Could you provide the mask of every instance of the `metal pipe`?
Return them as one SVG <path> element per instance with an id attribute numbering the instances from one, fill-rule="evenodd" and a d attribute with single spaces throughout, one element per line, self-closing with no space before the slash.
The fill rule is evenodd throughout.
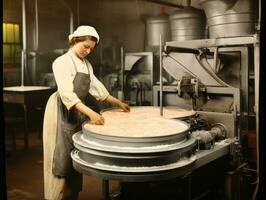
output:
<path id="1" fill-rule="evenodd" d="M 120 50 L 121 54 L 121 89 L 123 93 L 124 91 L 124 51 L 123 47 L 120 48 L 121 52 Z"/>
<path id="2" fill-rule="evenodd" d="M 142 99 L 143 101 L 143 95 L 142 97 L 143 91 L 142 81 L 141 83 L 140 81 L 140 106 L 142 106 L 142 101 L 143 103 Z"/>
<path id="3" fill-rule="evenodd" d="M 259 0 L 259 14 L 258 19 L 257 30 L 260 31 L 261 15 L 261 0 Z"/>
<path id="4" fill-rule="evenodd" d="M 219 72 L 217 68 L 217 62 L 218 52 L 218 48 L 217 46 L 214 50 L 214 59 L 213 63 L 214 65 L 213 70 L 214 68 L 216 74 L 217 73 Z"/>
<path id="5" fill-rule="evenodd" d="M 24 52 L 22 49 L 21 54 L 21 86 L 24 86 Z"/>
<path id="6" fill-rule="evenodd" d="M 74 29 L 73 26 L 74 28 L 74 22 L 73 17 L 74 17 L 73 13 L 71 9 L 69 9 L 70 11 L 70 34 L 73 33 Z"/>
<path id="7" fill-rule="evenodd" d="M 121 65 L 120 68 L 121 68 L 120 71 L 120 83 L 121 87 L 118 90 L 118 94 L 117 94 L 119 99 L 122 100 L 124 100 L 124 51 L 122 46 L 120 49 L 120 57 L 121 55 L 120 64 Z"/>
<path id="8" fill-rule="evenodd" d="M 104 179 L 102 181 L 102 199 L 109 199 L 109 181 Z"/>
<path id="9" fill-rule="evenodd" d="M 35 9 L 35 25 L 34 30 L 35 32 L 33 40 L 34 44 L 33 45 L 33 52 L 29 52 L 31 55 L 32 56 L 31 61 L 32 66 L 31 67 L 31 74 L 28 73 L 29 77 L 31 77 L 31 82 L 34 86 L 36 83 L 36 79 L 37 81 L 36 74 L 36 62 L 37 56 L 36 51 L 38 50 L 39 44 L 39 28 L 38 11 L 38 0 L 35 0 L 34 11 Z"/>
<path id="10" fill-rule="evenodd" d="M 22 0 L 22 45 L 23 43 L 22 50 L 25 51 L 26 49 L 26 41 L 27 43 L 26 38 L 26 7 L 25 0 Z"/>
<path id="11" fill-rule="evenodd" d="M 257 160 L 256 164 L 257 170 L 257 181 L 255 190 L 252 199 L 255 200 L 258 191 L 259 183 L 259 91 L 260 73 L 260 63 L 259 65 L 260 57 L 260 44 L 258 40 L 258 43 L 254 44 L 254 72 L 255 90 L 255 105 L 256 121 L 256 152 Z"/>
<path id="12" fill-rule="evenodd" d="M 187 186 L 188 186 L 187 190 L 188 188 L 187 193 L 188 191 L 187 196 L 187 200 L 191 200 L 192 198 L 191 199 L 192 185 L 192 175 L 190 172 L 187 176 Z"/>
<path id="13" fill-rule="evenodd" d="M 80 4 L 79 0 L 77 0 L 77 24 L 79 27 L 80 23 Z"/>
<path id="14" fill-rule="evenodd" d="M 163 104 L 162 106 L 163 102 L 162 103 L 163 96 L 163 92 L 162 79 L 163 81 L 162 74 L 162 34 L 160 34 L 160 40 L 159 38 L 160 44 L 159 52 L 160 54 L 160 116 L 163 116 Z"/>
<path id="15" fill-rule="evenodd" d="M 38 12 L 38 0 L 35 0 L 35 41 L 34 50 L 36 51 L 38 49 L 39 43 L 39 27 Z"/>
<path id="16" fill-rule="evenodd" d="M 24 86 L 24 68 L 26 61 L 26 55 L 25 57 L 26 49 L 26 42 L 27 44 L 26 37 L 26 5 L 25 0 L 22 0 L 22 44 L 21 61 L 21 86 Z"/>
<path id="17" fill-rule="evenodd" d="M 69 10 L 70 14 L 70 34 L 72 34 L 74 30 L 74 23 L 73 20 L 74 22 L 73 17 L 73 12 L 70 6 L 66 4 L 64 0 L 60 0 L 63 5 Z"/>

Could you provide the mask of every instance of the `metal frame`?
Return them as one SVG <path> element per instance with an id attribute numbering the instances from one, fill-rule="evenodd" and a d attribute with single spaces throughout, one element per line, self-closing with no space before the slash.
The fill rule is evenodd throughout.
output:
<path id="1" fill-rule="evenodd" d="M 208 39 L 191 40 L 181 41 L 175 42 L 177 41 L 172 41 L 166 42 L 166 46 L 174 46 L 188 48 L 196 48 L 194 49 L 203 48 L 216 47 L 229 46 L 252 45 L 258 43 L 259 43 L 257 34 L 254 34 L 254 35 L 239 37 L 224 38 Z"/>
<path id="2" fill-rule="evenodd" d="M 214 87 L 206 87 L 206 92 L 212 94 L 230 94 L 232 95 L 237 109 L 236 110 L 238 113 L 240 109 L 240 91 L 238 88 Z M 156 86 L 153 86 L 153 104 L 154 106 L 158 106 L 158 98 L 159 100 L 158 94 L 160 89 L 158 85 L 154 85 Z M 177 86 L 173 85 L 166 85 L 168 86 L 163 86 L 163 93 L 167 93 L 168 92 L 173 93 L 177 92 Z"/>

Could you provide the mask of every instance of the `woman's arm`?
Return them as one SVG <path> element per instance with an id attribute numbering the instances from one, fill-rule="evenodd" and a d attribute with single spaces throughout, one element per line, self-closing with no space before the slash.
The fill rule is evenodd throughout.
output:
<path id="1" fill-rule="evenodd" d="M 75 70 L 73 66 L 70 64 L 72 63 L 68 54 L 66 54 L 54 60 L 52 67 L 54 76 L 56 81 L 57 87 L 58 92 L 63 103 L 69 111 L 76 103 L 80 102 L 80 100 L 77 95 L 73 91 L 74 89 L 73 82 L 75 74 Z"/>
<path id="2" fill-rule="evenodd" d="M 81 102 L 76 103 L 74 106 L 75 109 L 89 117 L 91 121 L 89 122 L 92 124 L 100 125 L 104 124 L 104 118 L 99 114 L 95 112 L 91 109 L 85 105 Z M 125 103 L 124 103 L 118 99 L 110 95 L 105 99 L 105 101 L 110 103 L 119 107 L 126 112 L 128 112 L 130 111 L 130 107 Z"/>
<path id="3" fill-rule="evenodd" d="M 93 70 L 91 64 L 86 60 L 87 64 L 88 62 L 90 77 L 91 77 L 90 90 L 89 89 L 90 94 L 94 96 L 98 100 L 99 100 L 103 101 L 108 102 L 119 107 L 125 111 L 128 112 L 130 111 L 130 107 L 125 103 L 124 103 L 118 99 L 110 95 L 106 88 L 105 87 L 96 77 L 93 73 Z"/>
<path id="4" fill-rule="evenodd" d="M 105 101 L 110 103 L 119 107 L 126 112 L 129 112 L 130 110 L 130 106 L 129 108 L 128 104 L 125 103 L 114 97 L 110 95 L 105 99 Z"/>
<path id="5" fill-rule="evenodd" d="M 91 121 L 89 122 L 92 124 L 100 125 L 104 124 L 104 118 L 99 114 L 95 112 L 91 109 L 85 105 L 81 102 L 78 102 L 78 103 L 74 105 L 74 107 L 75 109 L 89 117 Z"/>

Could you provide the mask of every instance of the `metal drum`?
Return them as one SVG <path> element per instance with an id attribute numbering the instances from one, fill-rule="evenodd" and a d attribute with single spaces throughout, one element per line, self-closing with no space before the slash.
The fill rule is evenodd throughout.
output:
<path id="1" fill-rule="evenodd" d="M 169 16 L 165 14 L 160 15 L 147 18 L 145 25 L 146 25 L 146 29 L 145 50 L 148 51 L 154 51 L 158 50 L 160 43 L 160 35 L 162 35 L 162 43 L 163 43 L 170 40 L 171 37 L 169 20 Z"/>
<path id="2" fill-rule="evenodd" d="M 209 37 L 212 38 L 229 37 L 244 36 L 254 34 L 255 32 L 256 14 L 255 16 L 254 7 L 255 3 L 250 0 L 200 0 L 201 5 L 204 10 L 207 17 L 207 22 L 209 29 Z"/>
<path id="3" fill-rule="evenodd" d="M 181 173 L 191 169 L 196 161 L 196 157 L 194 153 L 196 142 L 194 137 L 190 137 L 189 128 L 188 124 L 178 119 L 172 119 L 176 110 L 165 110 L 165 117 L 161 117 L 159 107 L 148 106 L 140 107 L 132 107 L 129 113 L 123 112 L 119 109 L 112 109 L 104 111 L 102 114 L 105 119 L 105 124 L 100 126 L 84 123 L 80 132 L 76 133 L 73 137 L 74 145 L 76 149 L 72 151 L 71 155 L 74 167 L 80 172 L 90 174 L 97 173 L 104 173 L 104 177 L 116 178 L 122 174 L 134 177 L 134 182 L 148 176 L 151 181 L 163 175 L 160 173 L 167 173 L 170 171 L 180 169 L 175 174 Z M 194 114 L 194 112 L 188 111 L 189 115 Z M 158 110 L 158 115 L 154 113 Z M 179 108 L 179 112 L 183 111 Z M 184 113 L 180 115 L 184 116 Z"/>
<path id="4" fill-rule="evenodd" d="M 176 10 L 170 17 L 171 37 L 172 41 L 180 41 L 198 39 L 202 39 L 207 37 L 206 32 L 207 34 L 206 25 L 206 18 L 204 12 L 204 11 L 195 8 L 187 7 L 187 8 Z"/>

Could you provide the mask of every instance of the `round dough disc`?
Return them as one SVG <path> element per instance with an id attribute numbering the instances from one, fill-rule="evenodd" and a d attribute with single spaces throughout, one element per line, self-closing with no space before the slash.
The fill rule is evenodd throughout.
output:
<path id="1" fill-rule="evenodd" d="M 160 116 L 160 107 L 146 106 L 138 106 L 130 108 L 130 112 L 124 112 L 120 109 L 112 109 L 104 111 L 101 115 L 104 117 L 105 121 L 104 125 L 93 125 L 89 123 L 84 124 L 84 129 L 92 133 L 100 134 L 108 136 L 121 137 L 143 138 L 152 137 L 160 137 L 178 134 L 188 130 L 189 126 L 185 122 L 178 120 L 173 120 L 173 118 L 178 118 L 188 116 L 195 114 L 195 111 L 190 111 L 174 107 L 164 107 L 163 112 L 163 117 Z"/>

